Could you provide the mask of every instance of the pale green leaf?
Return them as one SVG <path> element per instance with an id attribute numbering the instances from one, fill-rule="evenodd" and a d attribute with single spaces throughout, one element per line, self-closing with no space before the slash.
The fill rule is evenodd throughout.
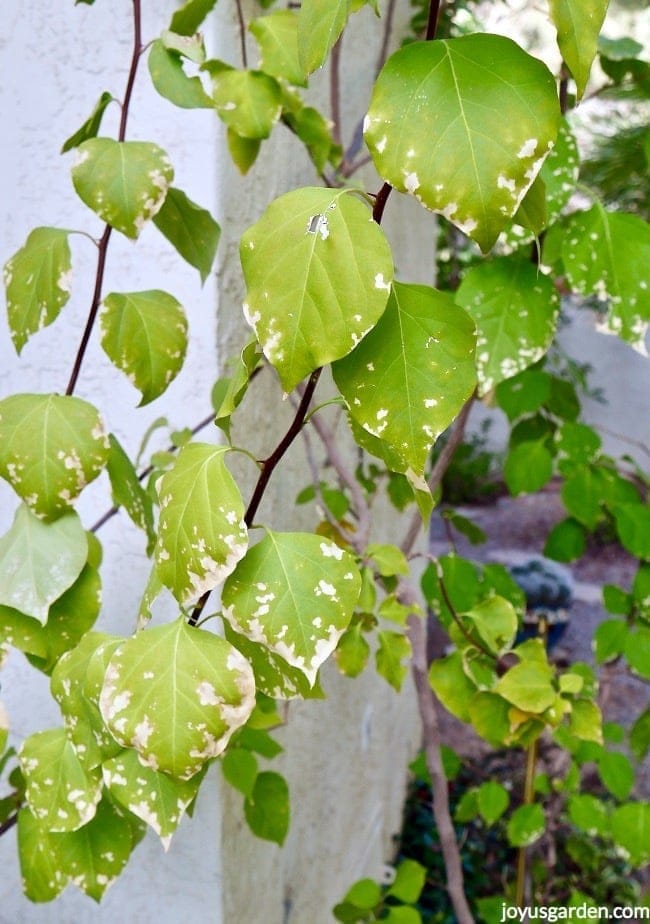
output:
<path id="1" fill-rule="evenodd" d="M 455 418 L 477 384 L 474 363 L 475 335 L 473 323 L 464 310 L 455 305 L 450 296 L 428 287 L 395 283 L 385 311 L 376 325 L 353 352 L 334 365 L 333 375 L 353 417 L 372 435 L 386 442 L 415 474 L 422 476 L 434 442 Z"/>
<path id="2" fill-rule="evenodd" d="M 163 393 L 182 367 L 187 347 L 187 321 L 183 308 L 174 297 L 159 289 L 141 292 L 123 293 L 112 293 L 106 296 L 99 319 L 102 336 L 102 347 L 113 363 L 126 374 L 142 395 L 141 406 L 153 401 Z"/>
<path id="3" fill-rule="evenodd" d="M 101 782 L 87 773 L 63 728 L 34 733 L 24 741 L 19 752 L 19 760 L 26 786 L 26 800 L 34 816 L 51 832 L 73 831 L 88 823 L 94 816 L 101 794 Z"/>
<path id="4" fill-rule="evenodd" d="M 27 807 L 23 807 L 18 814 L 18 852 L 24 893 L 27 898 L 36 903 L 49 902 L 58 896 L 67 886 L 70 877 L 63 871 L 57 848 L 57 835 L 49 833 Z"/>
<path id="5" fill-rule="evenodd" d="M 65 141 L 61 149 L 61 153 L 64 153 L 75 148 L 85 141 L 97 137 L 106 108 L 114 99 L 111 94 L 103 91 L 93 111 L 89 117 L 80 127 L 76 132 Z"/>
<path id="6" fill-rule="evenodd" d="M 261 358 L 261 350 L 256 338 L 248 342 L 235 362 L 232 375 L 228 378 L 218 380 L 212 390 L 212 402 L 215 412 L 215 424 L 230 437 L 230 418 L 244 398 L 254 372 L 258 368 Z"/>
<path id="7" fill-rule="evenodd" d="M 107 464 L 107 470 L 111 485 L 111 493 L 114 504 L 119 507 L 123 507 L 133 523 L 145 532 L 150 546 L 155 540 L 155 536 L 153 516 L 153 506 L 151 496 L 145 491 L 130 459 L 114 435 L 109 434 L 110 452 Z"/>
<path id="8" fill-rule="evenodd" d="M 540 713 L 555 703 L 556 694 L 551 682 L 552 672 L 547 666 L 535 661 L 525 661 L 509 669 L 499 680 L 496 686 L 495 691 L 522 711 L 534 713 Z"/>
<path id="9" fill-rule="evenodd" d="M 203 284 L 211 271 L 220 237 L 221 231 L 219 224 L 213 219 L 210 213 L 190 200 L 181 190 L 171 187 L 168 191 L 163 206 L 153 219 L 155 225 L 185 260 L 199 271 Z"/>
<path id="10" fill-rule="evenodd" d="M 190 77 L 185 73 L 180 56 L 173 50 L 166 47 L 162 40 L 158 39 L 152 43 L 148 59 L 148 66 L 153 85 L 160 95 L 179 107 L 188 109 L 199 108 L 213 108 L 212 101 L 205 91 L 199 77 L 195 76 Z"/>
<path id="11" fill-rule="evenodd" d="M 282 97 L 280 87 L 274 78 L 260 71 L 235 69 L 217 61 L 208 61 L 202 67 L 209 72 L 212 80 L 212 96 L 213 104 L 221 120 L 238 135 L 250 139 L 268 139 L 274 125 L 280 117 L 282 109 Z"/>
<path id="12" fill-rule="evenodd" d="M 557 139 L 555 145 L 544 162 L 539 174 L 545 185 L 546 193 L 547 219 L 549 224 L 557 218 L 569 201 L 575 189 L 578 180 L 579 170 L 579 155 L 576 140 L 565 118 L 560 121 Z"/>
<path id="13" fill-rule="evenodd" d="M 602 731 L 602 717 L 598 705 L 588 700 L 576 700 L 572 705 L 569 721 L 569 730 L 577 737 L 585 741 L 592 741 L 601 745 L 603 740 Z"/>
<path id="14" fill-rule="evenodd" d="M 335 649 L 339 639 L 347 627 L 360 592 L 361 580 L 354 558 L 334 543 L 312 534 L 267 532 L 265 537 L 249 551 L 226 581 L 222 593 L 223 613 L 235 630 L 284 658 L 288 664 L 304 673 L 311 686 L 315 681 L 318 669 Z"/>
<path id="15" fill-rule="evenodd" d="M 161 41 L 165 48 L 175 52 L 197 65 L 201 64 L 206 60 L 205 42 L 201 33 L 197 33 L 190 35 L 185 35 L 177 33 L 170 29 L 165 29 L 161 34 Z"/>
<path id="16" fill-rule="evenodd" d="M 132 239 L 136 239 L 147 221 L 157 213 L 163 204 L 167 190 L 173 178 L 173 169 L 165 152 L 155 144 L 137 141 L 119 142 L 109 138 L 95 138 L 84 142 L 77 150 L 77 158 L 72 170 L 72 180 L 76 191 L 84 203 L 109 225 Z"/>
<path id="17" fill-rule="evenodd" d="M 496 35 L 476 34 L 452 39 L 408 44 L 389 58 L 375 84 L 365 125 L 365 138 L 376 167 L 382 178 L 399 190 L 415 195 L 424 206 L 444 215 L 487 252 L 513 216 L 556 139 L 560 117 L 555 80 L 544 64 L 526 53 L 512 40 Z"/>
<path id="18" fill-rule="evenodd" d="M 366 547 L 365 557 L 373 561 L 379 574 L 386 577 L 397 575 L 407 575 L 409 572 L 409 564 L 405 555 L 398 546 L 384 543 L 381 544 L 373 543 Z"/>
<path id="19" fill-rule="evenodd" d="M 589 78 L 591 67 L 597 51 L 599 33 L 607 11 L 609 0 L 550 0 L 551 19 L 557 31 L 557 42 L 563 58 L 568 66 L 575 81 L 578 101 L 582 98 Z"/>
<path id="20" fill-rule="evenodd" d="M 257 837 L 274 842 L 282 846 L 288 832 L 290 816 L 289 793 L 288 786 L 285 779 L 279 774 L 265 770 L 257 776 L 251 797 L 245 801 L 244 805 L 246 821 L 253 832 Z"/>
<path id="21" fill-rule="evenodd" d="M 228 642 L 211 633 L 189 626 L 182 616 L 170 624 L 143 630 L 117 648 L 109 663 L 100 700 L 100 710 L 105 722 L 119 743 L 136 749 L 143 765 L 169 774 L 176 779 L 187 780 L 199 772 L 207 760 L 220 754 L 225 748 L 232 733 L 246 722 L 255 704 L 255 689 L 252 669 L 243 656 Z"/>
<path id="22" fill-rule="evenodd" d="M 284 658 L 270 650 L 267 646 L 253 641 L 233 629 L 228 621 L 224 619 L 224 633 L 226 638 L 248 661 L 254 673 L 256 690 L 272 699 L 279 700 L 287 700 L 297 698 L 322 698 L 318 682 L 312 688 L 303 671 L 290 665 Z"/>
<path id="23" fill-rule="evenodd" d="M 135 845 L 130 822 L 105 798 L 99 804 L 92 820 L 78 830 L 54 836 L 62 871 L 88 896 L 99 902 L 109 885 L 120 875 L 128 860 Z"/>
<path id="24" fill-rule="evenodd" d="M 198 773 L 189 780 L 178 780 L 149 766 L 144 766 L 135 750 L 129 749 L 102 763 L 102 773 L 105 786 L 118 803 L 151 827 L 160 838 L 164 848 L 168 849 L 171 839 L 188 807 L 195 798 L 204 774 Z"/>
<path id="25" fill-rule="evenodd" d="M 540 838 L 544 832 L 546 826 L 544 812 L 542 806 L 538 804 L 529 804 L 518 807 L 508 821 L 507 831 L 508 839 L 511 845 L 517 847 L 526 847 L 532 844 Z"/>
<path id="26" fill-rule="evenodd" d="M 469 706 L 472 698 L 477 691 L 477 687 L 467 676 L 463 668 L 462 654 L 457 650 L 446 656 L 435 660 L 431 665 L 429 672 L 429 682 L 436 695 L 446 709 L 462 721 L 466 722 L 470 721 Z"/>
<path id="27" fill-rule="evenodd" d="M 90 404 L 76 397 L 51 394 L 15 394 L 0 402 L 0 476 L 9 482 L 16 492 L 37 515 L 48 518 L 54 518 L 68 511 L 72 503 L 86 485 L 98 476 L 107 462 L 109 443 L 97 410 Z"/>
<path id="28" fill-rule="evenodd" d="M 322 66 L 332 48 L 338 39 L 347 21 L 351 5 L 350 0 L 302 0 L 298 21 L 298 47 L 300 64 L 304 72 L 308 74 Z"/>
<path id="29" fill-rule="evenodd" d="M 310 187 L 294 190 L 275 200 L 257 223 L 247 230 L 242 237 L 240 252 L 247 288 L 246 315 L 260 342 L 267 358 L 277 369 L 287 393 L 313 370 L 348 354 L 378 321 L 386 306 L 393 270 L 389 245 L 382 231 L 373 220 L 368 206 L 350 191 Z"/>
<path id="30" fill-rule="evenodd" d="M 416 861 L 404 858 L 399 864 L 396 870 L 395 878 L 390 886 L 387 894 L 391 895 L 406 903 L 416 903 L 421 895 L 426 879 L 427 872 L 426 868 Z"/>
<path id="31" fill-rule="evenodd" d="M 500 382 L 514 376 L 534 363 L 544 355 L 553 339 L 559 308 L 559 296 L 550 278 L 541 274 L 530 261 L 522 257 L 501 257 L 475 266 L 466 273 L 455 296 L 457 303 L 466 309 L 475 322 L 477 330 L 477 366 L 480 394 L 484 395 Z"/>
<path id="32" fill-rule="evenodd" d="M 144 628 L 152 618 L 152 608 L 153 604 L 163 589 L 163 584 L 159 576 L 155 563 L 150 571 L 148 579 L 143 592 L 138 611 L 136 626 L 137 630 Z"/>
<path id="33" fill-rule="evenodd" d="M 246 175 L 255 162 L 259 153 L 262 143 L 261 139 L 253 138 L 245 138 L 236 133 L 232 128 L 228 127 L 227 132 L 227 142 L 229 151 L 234 164 L 236 165 L 242 175 Z"/>
<path id="34" fill-rule="evenodd" d="M 298 47 L 298 26 L 299 16 L 293 10 L 279 9 L 253 20 L 248 27 L 257 40 L 260 50 L 260 70 L 272 76 L 298 86 L 306 86 L 307 82 L 305 72 L 299 60 Z"/>
<path id="35" fill-rule="evenodd" d="M 182 605 L 192 605 L 205 593 L 220 584 L 234 569 L 248 548 L 247 529 L 243 520 L 244 506 L 237 485 L 226 467 L 224 458 L 229 449 L 201 443 L 190 443 L 180 451 L 171 470 L 162 477 L 159 488 L 161 507 L 155 557 L 158 575 Z"/>
<path id="36" fill-rule="evenodd" d="M 335 652 L 335 658 L 338 668 L 343 675 L 350 677 L 355 677 L 362 673 L 367 664 L 370 652 L 370 647 L 363 635 L 360 623 L 355 623 L 342 635 Z"/>
<path id="37" fill-rule="evenodd" d="M 187 0 L 184 4 L 174 12 L 171 21 L 170 28 L 172 31 L 181 35 L 194 35 L 206 17 L 211 11 L 216 4 L 216 0 Z"/>
<path id="38" fill-rule="evenodd" d="M 71 286 L 71 260 L 67 231 L 48 227 L 41 227 L 33 230 L 29 235 L 26 242 L 5 264 L 3 274 L 6 295 L 8 322 L 13 343 L 19 354 L 31 335 L 55 321 L 70 296 Z"/>
<path id="39" fill-rule="evenodd" d="M 617 334 L 642 352 L 645 351 L 644 339 L 650 317 L 650 225 L 638 216 L 606 211 L 599 203 L 587 211 L 574 214 L 568 221 L 562 247 L 562 258 L 567 279 L 572 288 L 584 295 L 594 294 L 608 306 L 608 313 L 603 325 L 603 331 Z"/>
<path id="40" fill-rule="evenodd" d="M 52 523 L 46 523 L 37 518 L 26 506 L 22 505 L 17 510 L 11 529 L 0 539 L 0 604 L 32 617 L 44 625 L 47 620 L 50 606 L 76 581 L 86 562 L 88 550 L 87 538 L 78 516 L 72 512 Z"/>
<path id="41" fill-rule="evenodd" d="M 495 594 L 478 603 L 469 610 L 462 614 L 463 618 L 471 620 L 483 642 L 493 654 L 498 655 L 511 646 L 516 635 L 518 623 L 517 614 L 511 602 L 500 596 Z"/>
<path id="42" fill-rule="evenodd" d="M 404 663 L 412 654 L 410 639 L 402 633 L 382 630 L 377 633 L 378 648 L 375 653 L 376 670 L 398 693 L 409 670 L 408 665 Z"/>

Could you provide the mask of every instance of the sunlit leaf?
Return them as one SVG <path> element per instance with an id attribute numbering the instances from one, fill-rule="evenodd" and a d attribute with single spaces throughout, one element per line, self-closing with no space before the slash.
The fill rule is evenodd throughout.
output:
<path id="1" fill-rule="evenodd" d="M 298 52 L 298 26 L 299 16 L 291 9 L 279 9 L 251 21 L 249 28 L 256 39 L 260 48 L 260 70 L 275 77 L 297 86 L 307 86 L 306 73 L 300 63 Z"/>
<path id="2" fill-rule="evenodd" d="M 518 664 L 508 670 L 499 680 L 496 686 L 496 692 L 523 711 L 535 713 L 541 713 L 554 703 L 556 694 L 551 682 L 552 671 L 544 665 L 533 661 L 527 661 Z"/>
<path id="3" fill-rule="evenodd" d="M 190 77 L 184 72 L 181 56 L 165 46 L 162 40 L 158 39 L 152 43 L 148 59 L 148 66 L 153 85 L 160 95 L 179 107 L 191 109 L 196 108 L 213 108 L 212 101 L 205 91 L 199 77 L 195 76 Z"/>
<path id="4" fill-rule="evenodd" d="M 591 67 L 597 51 L 598 38 L 610 0 L 550 0 L 550 8 L 551 18 L 556 29 L 559 49 L 575 80 L 578 100 L 582 98 L 589 78 Z"/>
<path id="5" fill-rule="evenodd" d="M 227 640 L 237 648 L 249 663 L 254 673 L 256 691 L 276 700 L 288 700 L 296 698 L 323 698 L 317 680 L 313 687 L 301 669 L 291 666 L 286 659 L 261 643 L 255 642 L 233 629 L 227 618 L 224 622 L 224 633 Z"/>
<path id="6" fill-rule="evenodd" d="M 212 99 L 217 112 L 224 123 L 238 135 L 250 139 L 268 139 L 274 125 L 280 117 L 282 109 L 280 87 L 274 78 L 260 71 L 235 69 L 219 61 L 208 61 L 202 67 L 210 73 L 212 81 Z"/>
<path id="7" fill-rule="evenodd" d="M 321 66 L 339 37 L 347 21 L 351 6 L 351 0 L 302 0 L 298 22 L 298 47 L 300 64 L 305 73 L 309 74 Z"/>
<path id="8" fill-rule="evenodd" d="M 57 897 L 68 884 L 69 878 L 63 871 L 57 849 L 57 835 L 49 833 L 27 807 L 23 807 L 18 814 L 18 851 L 24 894 L 33 902 L 48 902 Z"/>

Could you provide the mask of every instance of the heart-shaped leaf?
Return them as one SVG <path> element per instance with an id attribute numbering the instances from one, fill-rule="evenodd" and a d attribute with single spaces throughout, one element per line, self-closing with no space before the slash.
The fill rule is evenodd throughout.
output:
<path id="1" fill-rule="evenodd" d="M 263 139 L 268 138 L 282 111 L 282 97 L 280 87 L 274 78 L 260 71 L 235 69 L 219 61 L 208 61 L 202 67 L 209 72 L 212 79 L 212 96 L 217 113 L 224 123 L 238 135 L 250 139 Z"/>
<path id="2" fill-rule="evenodd" d="M 554 78 L 543 63 L 527 54 L 514 41 L 497 35 L 477 34 L 452 39 L 408 44 L 389 58 L 375 85 L 365 125 L 365 138 L 379 174 L 400 191 L 414 194 L 423 205 L 445 216 L 487 251 L 513 215 L 536 176 L 557 135 L 560 114 Z"/>
<path id="3" fill-rule="evenodd" d="M 188 77 L 184 71 L 180 55 L 166 47 L 162 40 L 158 39 L 152 43 L 148 59 L 148 67 L 152 82 L 158 93 L 178 107 L 190 109 L 195 108 L 212 108 L 213 103 L 203 88 L 200 78 L 196 76 Z"/>
<path id="4" fill-rule="evenodd" d="M 71 285 L 71 262 L 67 231 L 55 228 L 41 227 L 33 230 L 29 235 L 25 244 L 6 263 L 3 271 L 6 294 L 8 322 L 13 343 L 19 354 L 31 335 L 54 321 L 70 297 Z"/>
<path id="5" fill-rule="evenodd" d="M 293 10 L 285 9 L 271 12 L 252 21 L 248 27 L 256 39 L 260 48 L 260 69 L 270 75 L 297 86 L 306 86 L 307 82 L 305 72 L 300 62 L 298 52 L 298 16 Z"/>
<path id="6" fill-rule="evenodd" d="M 334 365 L 333 375 L 353 418 L 371 434 L 385 442 L 416 474 L 423 475 L 433 443 L 456 416 L 474 389 L 476 382 L 474 358 L 475 338 L 474 325 L 464 310 L 455 305 L 451 297 L 426 286 L 399 284 L 395 283 L 385 311 L 377 324 L 352 353 Z"/>
<path id="7" fill-rule="evenodd" d="M 69 510 L 70 506 L 86 485 L 98 476 L 107 462 L 109 443 L 97 410 L 90 404 L 76 397 L 51 394 L 17 394 L 0 401 L 0 474 L 38 516 L 54 518 Z"/>
<path id="8" fill-rule="evenodd" d="M 143 630 L 120 646 L 110 660 L 100 700 L 100 712 L 115 738 L 126 747 L 135 748 L 145 766 L 167 773 L 177 780 L 188 780 L 201 770 L 206 761 L 217 756 L 225 749 L 232 733 L 246 722 L 255 705 L 255 689 L 252 669 L 244 657 L 225 640 L 213 634 L 189 626 L 182 616 L 172 623 Z"/>
<path id="9" fill-rule="evenodd" d="M 191 442 L 181 450 L 171 470 L 161 478 L 159 493 L 161 506 L 158 539 L 155 551 L 156 568 L 161 579 L 182 605 L 192 605 L 205 593 L 220 584 L 233 570 L 248 548 L 247 529 L 243 521 L 244 505 L 237 486 L 223 460 L 228 448 Z"/>
<path id="10" fill-rule="evenodd" d="M 312 686 L 320 667 L 333 651 L 348 625 L 361 588 L 361 579 L 353 557 L 338 546 L 315 535 L 299 533 L 279 533 L 267 531 L 265 537 L 248 552 L 224 585 L 222 596 L 224 614 L 235 630 L 284 658 L 288 664 L 302 671 Z"/>
<path id="11" fill-rule="evenodd" d="M 73 184 L 78 195 L 102 220 L 131 239 L 137 238 L 147 220 L 153 217 L 163 205 L 167 190 L 173 178 L 173 169 L 165 152 L 155 144 L 137 141 L 119 142 L 109 138 L 94 138 L 83 143 L 77 150 L 77 158 L 72 170 Z"/>
<path id="12" fill-rule="evenodd" d="M 112 293 L 105 297 L 99 320 L 102 333 L 102 347 L 113 363 L 128 376 L 135 386 L 142 394 L 141 406 L 150 402 L 160 396 L 182 368 L 187 346 L 187 321 L 183 308 L 174 297 L 159 289 L 141 292 L 125 293 Z"/>
<path id="13" fill-rule="evenodd" d="M 456 294 L 456 301 L 473 317 L 477 330 L 477 365 L 480 395 L 486 394 L 500 382 L 515 375 L 541 358 L 549 347 L 554 335 L 559 308 L 559 296 L 550 278 L 540 274 L 535 266 L 523 257 L 512 256 L 500 258 L 474 266 L 467 271 Z"/>
<path id="14" fill-rule="evenodd" d="M 48 902 L 57 897 L 68 884 L 69 878 L 62 870 L 57 849 L 57 835 L 49 833 L 28 808 L 24 807 L 18 813 L 18 850 L 24 893 L 32 902 Z"/>
<path id="15" fill-rule="evenodd" d="M 321 66 L 325 61 L 331 49 L 338 39 L 347 21 L 351 6 L 351 0 L 302 0 L 298 22 L 298 47 L 300 64 L 305 73 L 309 74 Z"/>
<path id="16" fill-rule="evenodd" d="M 78 517 L 73 511 L 52 523 L 46 523 L 37 518 L 26 506 L 22 505 L 17 510 L 11 529 L 0 539 L 0 603 L 35 619 L 43 625 L 47 622 L 50 607 L 78 578 L 86 562 L 88 551 L 87 536 Z"/>
<path id="17" fill-rule="evenodd" d="M 240 252 L 247 288 L 246 317 L 255 331 L 267 358 L 277 369 L 287 393 L 313 370 L 349 353 L 381 316 L 388 298 L 393 271 L 390 249 L 383 232 L 373 220 L 368 206 L 349 191 L 318 188 L 302 188 L 285 194 L 272 203 L 258 222 L 246 231 L 241 240 Z"/>

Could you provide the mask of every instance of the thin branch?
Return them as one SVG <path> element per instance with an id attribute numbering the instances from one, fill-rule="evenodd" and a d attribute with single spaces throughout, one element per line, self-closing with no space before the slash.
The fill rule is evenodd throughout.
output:
<path id="1" fill-rule="evenodd" d="M 0 837 L 6 833 L 17 824 L 18 818 L 18 810 L 13 815 L 9 816 L 0 826 Z"/>
<path id="2" fill-rule="evenodd" d="M 392 185 L 386 182 L 375 196 L 375 204 L 374 204 L 372 217 L 377 224 L 381 224 L 386 203 L 393 189 Z"/>
<path id="3" fill-rule="evenodd" d="M 430 4 L 428 18 L 425 40 L 428 41 L 435 39 L 437 29 L 439 14 L 440 14 L 441 0 L 433 0 Z"/>
<path id="4" fill-rule="evenodd" d="M 330 98 L 330 109 L 332 125 L 332 138 L 336 145 L 340 145 L 342 136 L 341 115 L 340 74 L 340 64 L 342 41 L 342 37 L 339 38 L 333 46 L 331 52 L 329 74 Z"/>
<path id="5" fill-rule="evenodd" d="M 239 33 L 241 50 L 242 62 L 244 68 L 246 69 L 248 65 L 246 43 L 246 27 L 242 7 L 241 0 L 236 0 L 236 6 L 239 28 Z"/>
<path id="6" fill-rule="evenodd" d="M 443 578 L 439 573 L 437 576 L 438 582 L 443 599 L 451 615 L 454 622 L 464 637 L 471 645 L 479 650 L 490 659 L 498 662 L 498 658 L 481 643 L 475 640 L 462 623 L 458 614 L 451 600 Z"/>
<path id="7" fill-rule="evenodd" d="M 113 229 L 107 223 L 99 243 L 97 265 L 94 290 L 87 320 L 76 355 L 71 375 L 66 390 L 66 396 L 73 395 L 81 369 L 100 305 L 108 246 Z M 122 106 L 118 137 L 119 142 L 125 141 L 127 123 L 131 99 L 139 61 L 142 50 L 141 31 L 141 15 L 140 0 L 133 0 L 134 39 L 132 56 Z"/>

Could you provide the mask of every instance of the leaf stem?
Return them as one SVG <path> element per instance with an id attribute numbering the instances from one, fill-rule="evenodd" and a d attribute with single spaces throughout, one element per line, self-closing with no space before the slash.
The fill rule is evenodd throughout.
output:
<path id="1" fill-rule="evenodd" d="M 372 217 L 377 224 L 381 224 L 386 203 L 393 189 L 392 185 L 386 182 L 385 182 L 380 191 L 376 194 Z"/>
<path id="2" fill-rule="evenodd" d="M 246 27 L 243 13 L 241 0 L 236 0 L 236 6 L 239 29 L 240 44 L 241 50 L 242 64 L 245 69 L 248 67 L 248 62 L 246 44 Z"/>
<path id="3" fill-rule="evenodd" d="M 329 80 L 330 90 L 330 106 L 332 125 L 332 137 L 336 145 L 341 145 L 342 130 L 341 123 L 340 72 L 340 61 L 341 55 L 342 37 L 339 37 L 332 49 L 330 60 Z"/>
<path id="4" fill-rule="evenodd" d="M 9 816 L 0 826 L 0 836 L 4 835 L 16 825 L 18 820 L 18 814 L 19 814 L 18 810 L 14 814 Z"/>
<path id="5" fill-rule="evenodd" d="M 441 4 L 441 0 L 432 0 L 429 6 L 429 10 L 427 26 L 425 37 L 425 41 L 429 41 L 435 39 L 437 28 Z"/>

